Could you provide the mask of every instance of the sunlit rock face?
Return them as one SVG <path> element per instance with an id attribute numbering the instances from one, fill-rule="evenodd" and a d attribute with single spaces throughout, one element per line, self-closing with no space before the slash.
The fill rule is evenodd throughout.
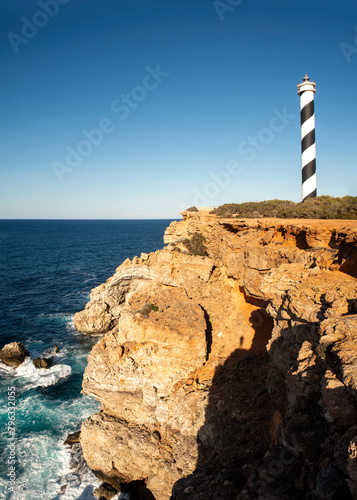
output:
<path id="1" fill-rule="evenodd" d="M 172 223 L 163 237 L 168 246 L 158 252 L 125 261 L 107 282 L 93 290 L 87 307 L 75 316 L 76 328 L 83 333 L 103 333 L 90 355 L 83 382 L 83 392 L 97 398 L 102 404 L 101 411 L 83 423 L 81 437 L 84 455 L 90 467 L 114 486 L 138 481 L 146 485 L 147 497 L 161 500 L 189 498 L 196 500 L 212 497 L 225 499 L 264 498 L 299 499 L 309 491 L 315 498 L 326 498 L 334 494 L 349 498 L 357 494 L 357 451 L 356 378 L 357 374 L 355 333 L 357 324 L 356 257 L 357 226 L 354 221 L 251 220 L 219 219 L 207 213 L 184 213 L 184 221 Z M 197 233 L 203 236 L 206 256 L 190 255 L 187 243 Z"/>
<path id="2" fill-rule="evenodd" d="M 9 366 L 16 368 L 20 366 L 26 359 L 26 358 L 30 356 L 29 352 L 24 348 L 23 344 L 17 342 L 13 342 L 4 346 L 0 351 L 0 361 Z"/>

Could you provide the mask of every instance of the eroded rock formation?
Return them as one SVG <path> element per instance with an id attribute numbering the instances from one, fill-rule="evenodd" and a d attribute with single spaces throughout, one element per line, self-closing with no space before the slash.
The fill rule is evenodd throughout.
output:
<path id="1" fill-rule="evenodd" d="M 83 391 L 101 401 L 101 411 L 82 424 L 81 442 L 86 460 L 98 476 L 118 489 L 121 483 L 139 482 L 156 500 L 181 499 L 278 499 L 357 497 L 356 327 L 357 321 L 357 224 L 353 221 L 303 221 L 220 219 L 199 213 L 184 213 L 184 221 L 172 223 L 165 235 L 166 249 L 124 262 L 107 282 L 93 290 L 85 310 L 75 315 L 76 328 L 81 332 L 105 334 L 92 350 L 84 376 Z M 208 257 L 189 255 L 182 242 L 197 233 L 203 234 Z"/>

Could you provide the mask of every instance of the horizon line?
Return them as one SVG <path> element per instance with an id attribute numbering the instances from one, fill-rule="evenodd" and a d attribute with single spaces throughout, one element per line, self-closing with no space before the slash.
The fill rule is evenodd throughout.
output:
<path id="1" fill-rule="evenodd" d="M 64 220 L 73 221 L 77 220 L 80 221 L 85 221 L 83 220 L 94 221 L 96 220 L 101 221 L 122 221 L 126 220 L 130 221 L 137 220 L 143 221 L 144 220 L 176 220 L 178 217 L 166 217 L 162 218 L 156 217 L 158 218 L 0 218 L 0 221 L 36 221 L 34 220 L 43 221 L 47 220 L 50 221 L 66 221 Z"/>

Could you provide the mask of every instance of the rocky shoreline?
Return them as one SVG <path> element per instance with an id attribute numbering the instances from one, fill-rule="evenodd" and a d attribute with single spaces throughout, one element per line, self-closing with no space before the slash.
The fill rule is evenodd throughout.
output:
<path id="1" fill-rule="evenodd" d="M 124 262 L 107 282 L 94 289 L 85 310 L 75 314 L 76 329 L 84 334 L 104 334 L 90 354 L 83 381 L 83 392 L 101 401 L 101 411 L 83 422 L 80 439 L 85 459 L 96 475 L 119 491 L 122 485 L 135 485 L 139 498 L 161 500 L 248 499 L 357 498 L 357 352 L 356 348 L 357 304 L 357 221 L 320 221 L 265 219 L 221 219 L 202 212 L 183 212 L 184 221 L 172 223 L 165 233 L 165 249 Z M 190 255 L 188 242 L 198 234 L 208 256 Z"/>

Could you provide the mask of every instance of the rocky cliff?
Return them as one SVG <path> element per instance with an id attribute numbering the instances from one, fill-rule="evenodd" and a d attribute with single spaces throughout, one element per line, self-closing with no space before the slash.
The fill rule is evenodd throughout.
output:
<path id="1" fill-rule="evenodd" d="M 75 325 L 80 332 L 104 334 L 90 354 L 83 382 L 83 392 L 97 398 L 102 404 L 101 411 L 82 424 L 81 443 L 88 465 L 102 478 L 118 489 L 122 483 L 136 485 L 141 497 L 159 500 L 240 499 L 318 499 L 357 498 L 357 330 L 357 250 L 357 223 L 353 221 L 258 220 L 220 219 L 208 214 L 185 212 L 183 221 L 172 223 L 165 233 L 163 250 L 124 262 L 107 282 L 93 290 L 85 310 L 75 314 Z M 187 242 L 197 233 L 204 236 L 207 256 L 189 255 Z"/>

